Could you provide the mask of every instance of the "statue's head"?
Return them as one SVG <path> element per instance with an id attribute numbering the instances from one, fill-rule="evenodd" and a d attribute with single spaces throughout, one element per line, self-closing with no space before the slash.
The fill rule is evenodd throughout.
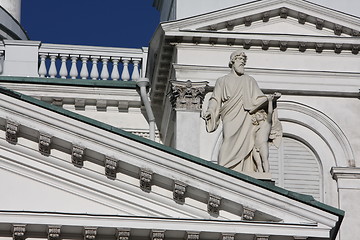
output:
<path id="1" fill-rule="evenodd" d="M 230 55 L 229 68 L 232 68 L 233 63 L 235 62 L 235 58 L 238 57 L 243 58 L 244 64 L 245 65 L 247 60 L 247 56 L 246 55 L 243 51 L 239 50 L 238 50 L 234 52 Z"/>
<path id="2" fill-rule="evenodd" d="M 233 69 L 238 75 L 240 75 L 244 74 L 244 67 L 246 63 L 247 59 L 247 57 L 245 53 L 240 50 L 238 50 L 234 52 L 230 55 L 229 67 Z"/>
<path id="3" fill-rule="evenodd" d="M 267 114 L 265 110 L 261 109 L 260 110 L 256 112 L 256 113 L 252 115 L 252 124 L 255 125 L 260 125 L 258 124 L 262 121 L 265 121 L 267 118 Z"/>

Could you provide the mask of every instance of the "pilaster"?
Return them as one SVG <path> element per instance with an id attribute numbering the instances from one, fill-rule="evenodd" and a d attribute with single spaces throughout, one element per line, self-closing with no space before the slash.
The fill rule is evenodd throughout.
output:
<path id="1" fill-rule="evenodd" d="M 199 156 L 200 142 L 200 124 L 201 118 L 200 114 L 202 107 L 203 100 L 207 91 L 208 82 L 192 82 L 188 79 L 186 82 L 182 81 L 171 81 L 170 101 L 175 112 L 174 144 L 176 149 L 183 151 L 196 156 Z"/>
<path id="2" fill-rule="evenodd" d="M 360 168 L 350 167 L 333 167 L 331 170 L 332 177 L 337 181 L 338 191 L 339 204 L 339 208 L 345 211 L 345 216 L 342 225 L 340 229 L 340 240 L 347 239 L 351 239 L 355 236 L 360 236 L 360 228 L 354 228 L 354 226 L 360 226 L 360 204 L 355 204 L 360 198 Z"/>

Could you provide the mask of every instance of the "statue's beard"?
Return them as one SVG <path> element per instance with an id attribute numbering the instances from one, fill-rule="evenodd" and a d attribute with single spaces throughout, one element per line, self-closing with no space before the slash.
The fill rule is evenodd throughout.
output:
<path id="1" fill-rule="evenodd" d="M 239 76 L 244 74 L 244 65 L 239 65 L 241 66 L 234 66 L 234 70 L 237 75 L 239 75 Z"/>

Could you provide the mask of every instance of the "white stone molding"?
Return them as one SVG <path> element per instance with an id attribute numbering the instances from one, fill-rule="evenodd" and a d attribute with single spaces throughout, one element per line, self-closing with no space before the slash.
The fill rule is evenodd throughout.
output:
<path id="1" fill-rule="evenodd" d="M 186 189 L 187 185 L 183 183 L 178 181 L 174 181 L 173 197 L 174 201 L 180 204 L 183 204 L 185 201 L 185 197 Z"/>
<path id="2" fill-rule="evenodd" d="M 219 213 L 221 201 L 221 197 L 214 195 L 210 194 L 209 197 L 208 202 L 207 209 L 209 213 L 209 214 L 214 215 L 218 215 Z"/>
<path id="3" fill-rule="evenodd" d="M 61 228 L 61 226 L 49 226 L 48 229 L 48 240 L 56 240 L 60 238 Z"/>
<path id="4" fill-rule="evenodd" d="M 9 143 L 14 144 L 16 144 L 18 140 L 19 124 L 15 122 L 8 119 L 7 118 L 6 125 L 6 139 Z"/>
<path id="5" fill-rule="evenodd" d="M 12 232 L 13 240 L 23 240 L 25 239 L 26 225 L 13 225 L 12 230 Z"/>
<path id="6" fill-rule="evenodd" d="M 114 180 L 116 179 L 117 170 L 118 164 L 118 160 L 114 159 L 115 158 L 106 157 L 105 162 L 105 174 L 109 179 Z"/>
<path id="7" fill-rule="evenodd" d="M 51 138 L 53 138 L 49 135 L 44 133 L 40 133 L 39 138 L 39 144 L 38 142 L 39 147 L 38 148 L 40 153 L 46 156 L 50 155 L 51 149 Z"/>
<path id="8" fill-rule="evenodd" d="M 117 235 L 116 233 L 117 239 L 118 240 L 129 240 L 130 238 L 130 233 L 131 235 L 130 229 L 128 229 L 118 228 L 117 231 Z"/>
<path id="9" fill-rule="evenodd" d="M 151 233 L 151 240 L 164 240 L 165 236 L 165 231 L 163 230 L 152 230 Z"/>
<path id="10" fill-rule="evenodd" d="M 255 214 L 256 210 L 251 208 L 245 207 L 244 205 L 243 209 L 242 218 L 243 220 L 247 220 L 250 221 L 254 219 Z"/>
<path id="11" fill-rule="evenodd" d="M 311 107 L 297 102 L 291 101 L 279 101 L 278 106 L 279 112 L 282 112 L 279 116 L 281 115 L 281 121 L 297 122 L 298 124 L 306 127 L 320 136 L 320 138 L 326 141 L 326 145 L 330 146 L 331 151 L 335 155 L 336 163 L 333 163 L 337 166 L 348 166 L 355 159 L 352 148 L 348 139 L 340 127 L 329 117 L 322 112 Z M 302 122 L 300 122 L 295 119 L 302 119 Z M 309 144 L 312 146 L 316 146 L 316 144 Z"/>
<path id="12" fill-rule="evenodd" d="M 83 167 L 83 161 L 84 152 L 85 148 L 80 146 L 74 145 L 73 145 L 72 149 L 72 153 L 71 157 L 73 165 L 80 168 Z"/>
<path id="13" fill-rule="evenodd" d="M 97 215 L 58 214 L 48 214 L 1 212 L 0 219 L 0 226 L 5 227 L 5 223 L 9 223 L 17 217 L 28 223 L 34 223 L 46 229 L 50 217 L 52 222 L 58 225 L 78 228 L 91 223 L 95 226 L 90 229 L 86 227 L 89 237 L 95 237 L 94 232 L 101 228 L 102 233 L 109 233 L 104 236 L 114 238 L 114 234 L 120 225 L 121 227 L 131 229 L 131 234 L 130 238 L 139 236 L 135 236 L 138 230 L 142 233 L 148 233 L 151 240 L 154 232 L 155 238 L 160 238 L 164 235 L 164 231 L 170 231 L 177 234 L 178 240 L 185 235 L 185 239 L 194 240 L 199 239 L 198 234 L 204 232 L 210 237 L 205 239 L 219 239 L 219 237 L 234 234 L 241 239 L 248 239 L 249 235 L 261 237 L 268 232 L 270 236 L 275 235 L 280 238 L 289 239 L 295 236 L 302 237 L 313 236 L 313 238 L 325 239 L 329 238 L 329 230 L 309 224 L 300 225 L 296 224 L 272 224 L 259 222 L 225 221 L 221 221 L 208 219 L 204 220 L 200 219 L 185 219 L 177 218 L 175 219 L 163 218 L 136 217 Z M 61 235 L 68 235 L 69 228 L 62 227 L 61 231 Z M 163 230 L 150 230 L 160 226 Z M 78 233 L 84 236 L 84 231 Z"/>
<path id="14" fill-rule="evenodd" d="M 186 235 L 186 240 L 199 240 L 200 238 L 200 232 L 187 232 Z"/>
<path id="15" fill-rule="evenodd" d="M 151 190 L 152 180 L 153 176 L 153 172 L 149 170 L 145 169 L 141 169 L 140 172 L 139 176 L 140 182 L 140 186 L 141 190 L 145 191 L 146 192 L 150 192 Z"/>
<path id="16" fill-rule="evenodd" d="M 97 232 L 97 228 L 95 227 L 85 227 L 84 230 L 84 240 L 94 240 L 96 238 Z"/>
<path id="17" fill-rule="evenodd" d="M 181 81 L 170 81 L 171 85 L 170 100 L 174 109 L 198 110 L 201 110 L 204 97 L 207 91 L 207 86 L 208 82 L 204 81 L 205 82 L 192 82 L 190 79 L 185 82 Z"/>

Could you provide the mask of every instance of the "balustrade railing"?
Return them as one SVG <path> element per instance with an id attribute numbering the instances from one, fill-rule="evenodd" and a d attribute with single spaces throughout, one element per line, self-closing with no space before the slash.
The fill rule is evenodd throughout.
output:
<path id="1" fill-rule="evenodd" d="M 124 48 L 96 47 L 88 46 L 49 44 L 42 44 L 39 49 L 39 77 L 47 77 L 52 78 L 59 77 L 65 79 L 69 78 L 74 79 L 112 80 L 116 81 L 120 80 L 125 81 L 135 80 L 144 76 L 146 68 L 147 48 L 138 49 Z"/>

